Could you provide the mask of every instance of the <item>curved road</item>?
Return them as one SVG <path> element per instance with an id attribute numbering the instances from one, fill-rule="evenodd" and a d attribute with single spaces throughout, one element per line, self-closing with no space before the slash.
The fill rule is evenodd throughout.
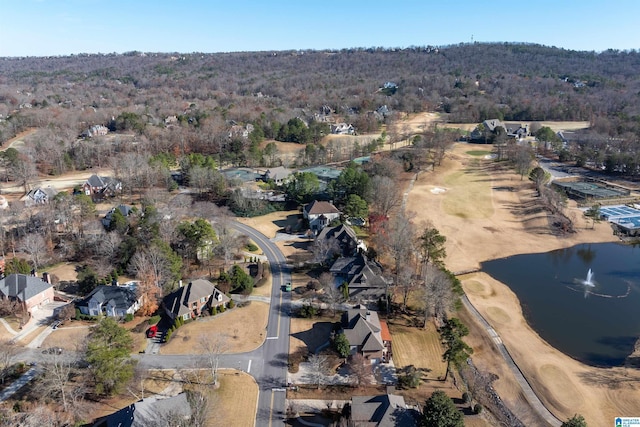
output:
<path id="1" fill-rule="evenodd" d="M 289 293 L 283 291 L 284 283 L 291 281 L 290 269 L 286 264 L 286 260 L 279 248 L 264 235 L 252 228 L 234 221 L 230 227 L 248 236 L 263 250 L 270 264 L 272 276 L 271 302 L 269 311 L 266 340 L 258 349 L 247 353 L 225 354 L 220 356 L 219 367 L 242 370 L 252 375 L 259 385 L 259 393 L 255 426 L 284 426 L 287 366 L 288 362 L 291 297 Z M 150 355 L 140 355 L 139 364 L 149 368 L 204 367 L 206 357 L 196 355 Z"/>
<path id="2" fill-rule="evenodd" d="M 513 359 L 498 334 L 478 311 L 469 300 L 467 296 L 463 295 L 461 299 L 464 305 L 467 309 L 485 329 L 491 338 L 514 375 L 516 380 L 521 388 L 525 397 L 534 409 L 546 422 L 555 427 L 561 426 L 562 422 L 550 412 L 538 397 Z"/>

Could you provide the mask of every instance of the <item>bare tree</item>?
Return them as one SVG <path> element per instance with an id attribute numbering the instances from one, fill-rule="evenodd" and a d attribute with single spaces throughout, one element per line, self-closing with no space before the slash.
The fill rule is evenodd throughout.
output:
<path id="1" fill-rule="evenodd" d="M 309 379 L 320 389 L 326 378 L 330 373 L 329 358 L 325 355 L 313 354 L 308 357 L 309 371 Z"/>
<path id="2" fill-rule="evenodd" d="M 74 303 L 69 303 L 61 307 L 57 312 L 57 318 L 60 320 L 68 321 L 69 320 L 73 317 L 75 316 L 75 308 Z"/>
<path id="3" fill-rule="evenodd" d="M 424 280 L 423 299 L 424 327 L 426 328 L 429 316 L 433 316 L 437 320 L 443 321 L 446 317 L 447 311 L 452 308 L 455 300 L 451 280 L 440 267 L 430 264 L 427 267 L 427 273 Z"/>
<path id="4" fill-rule="evenodd" d="M 316 238 L 312 245 L 311 249 L 313 256 L 312 258 L 313 262 L 320 264 L 324 264 L 334 256 L 339 254 L 341 250 L 340 245 L 334 237 L 328 238 Z"/>
<path id="5" fill-rule="evenodd" d="M 409 299 L 411 295 L 418 287 L 417 279 L 416 270 L 415 266 L 410 262 L 401 266 L 396 278 L 397 282 L 395 284 L 396 288 L 400 289 L 401 294 L 402 298 L 402 310 L 404 313 L 407 309 L 407 304 Z"/>
<path id="6" fill-rule="evenodd" d="M 349 362 L 349 366 L 352 378 L 355 385 L 358 388 L 362 386 L 371 385 L 374 379 L 373 376 L 373 372 L 371 364 L 369 360 L 365 358 L 362 354 L 356 352 L 351 358 Z"/>
<path id="7" fill-rule="evenodd" d="M 4 384 L 5 379 L 9 374 L 11 370 L 17 354 L 17 348 L 14 343 L 8 340 L 3 340 L 0 344 L 0 383 Z"/>
<path id="8" fill-rule="evenodd" d="M 205 335 L 200 335 L 200 345 L 206 357 L 208 366 L 211 372 L 212 383 L 218 386 L 218 372 L 220 356 L 224 353 L 229 350 L 229 337 L 225 334 L 217 334 L 213 337 Z"/>
<path id="9" fill-rule="evenodd" d="M 376 211 L 386 217 L 396 208 L 401 205 L 402 197 L 402 193 L 398 189 L 398 184 L 391 178 L 384 176 L 374 176 L 372 180 L 372 186 L 375 190 L 372 194 L 372 202 L 375 207 Z"/>
<path id="10" fill-rule="evenodd" d="M 70 408 L 77 405 L 79 400 L 83 398 L 85 391 L 84 382 L 79 380 L 80 376 L 75 367 L 76 361 L 72 358 L 55 354 L 50 354 L 42 365 L 42 375 L 40 378 L 40 390 L 44 396 L 58 400 L 62 405 L 64 412 L 69 412 Z"/>
<path id="11" fill-rule="evenodd" d="M 379 234 L 376 238 L 379 242 L 379 246 L 394 260 L 394 266 L 395 282 L 398 282 L 398 275 L 402 269 L 403 265 L 409 262 L 414 252 L 414 247 L 416 232 L 415 227 L 411 220 L 411 216 L 402 210 L 388 222 L 385 225 L 383 232 Z"/>
<path id="12" fill-rule="evenodd" d="M 36 270 L 48 260 L 48 248 L 44 239 L 42 236 L 34 234 L 28 234 L 22 239 L 20 247 L 22 250 L 28 254 L 34 269 Z"/>
<path id="13" fill-rule="evenodd" d="M 344 297 L 343 292 L 337 287 L 334 279 L 332 274 L 328 272 L 323 272 L 320 276 L 318 280 L 322 289 L 323 289 L 323 294 L 330 308 L 332 313 L 332 317 L 335 317 L 337 305 L 343 301 Z"/>
<path id="14" fill-rule="evenodd" d="M 214 228 L 215 228 L 217 234 L 218 240 L 216 248 L 216 252 L 220 254 L 223 257 L 225 270 L 226 269 L 234 255 L 240 248 L 240 246 L 242 239 L 239 239 L 237 235 L 228 225 L 228 219 L 223 217 L 216 220 Z"/>

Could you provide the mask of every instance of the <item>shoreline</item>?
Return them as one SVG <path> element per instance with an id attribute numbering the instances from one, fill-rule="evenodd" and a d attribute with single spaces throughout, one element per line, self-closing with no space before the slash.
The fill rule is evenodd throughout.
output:
<path id="1" fill-rule="evenodd" d="M 574 202 L 569 203 L 569 210 L 576 213 L 576 233 L 558 236 L 551 233 L 547 213 L 537 208 L 535 192 L 530 182 L 523 180 L 513 172 L 496 165 L 472 157 L 464 152 L 476 147 L 456 143 L 441 167 L 432 172 L 421 173 L 407 201 L 407 211 L 421 212 L 416 221 L 430 221 L 447 239 L 447 254 L 446 265 L 449 270 L 461 272 L 480 269 L 480 262 L 522 254 L 541 253 L 585 243 L 621 242 L 608 223 L 596 224 L 595 229 L 588 228 Z M 577 413 L 582 414 L 590 425 L 607 425 L 615 416 L 638 416 L 640 402 L 640 372 L 626 367 L 594 367 L 578 361 L 566 355 L 543 340 L 531 327 L 525 319 L 520 302 L 511 289 L 482 271 L 476 271 L 460 276 L 464 291 L 473 305 L 498 333 L 516 363 L 537 395 L 548 409 L 559 419 L 567 419 Z M 476 345 L 473 361 L 483 371 L 501 373 L 493 385 L 505 402 L 513 409 L 523 404 L 522 392 L 503 362 L 497 362 L 484 337 L 470 337 L 470 344 Z M 462 188 L 474 186 L 471 194 L 464 194 Z M 435 188 L 445 188 L 446 192 L 430 191 Z"/>

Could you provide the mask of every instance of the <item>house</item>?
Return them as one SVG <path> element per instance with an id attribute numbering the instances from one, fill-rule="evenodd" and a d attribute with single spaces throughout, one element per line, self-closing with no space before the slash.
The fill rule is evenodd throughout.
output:
<path id="1" fill-rule="evenodd" d="M 121 204 L 109 210 L 105 216 L 101 221 L 103 225 L 106 229 L 109 229 L 111 222 L 112 217 L 116 210 L 120 211 L 120 212 L 125 218 L 129 216 L 133 211 L 133 207 L 126 205 Z"/>
<path id="2" fill-rule="evenodd" d="M 103 285 L 97 287 L 86 297 L 75 305 L 82 314 L 90 315 L 94 316 L 103 315 L 110 317 L 123 317 L 129 314 L 134 314 L 140 307 L 142 302 L 135 291 L 129 287 L 119 286 L 111 286 Z"/>
<path id="3" fill-rule="evenodd" d="M 175 396 L 167 398 L 163 398 L 159 395 L 146 398 L 138 401 L 110 415 L 98 419 L 93 425 L 93 427 L 143 427 L 162 424 L 158 421 L 167 421 L 169 425 L 180 425 L 180 419 L 187 420 L 192 414 L 191 407 L 187 398 L 187 394 L 183 392 Z"/>
<path id="4" fill-rule="evenodd" d="M 304 206 L 303 211 L 303 217 L 308 220 L 309 228 L 313 231 L 320 231 L 334 220 L 340 217 L 341 213 L 331 202 L 321 201 L 314 200 L 314 201 Z"/>
<path id="5" fill-rule="evenodd" d="M 351 309 L 347 310 L 342 316 L 341 320 L 343 333 L 349 342 L 352 355 L 357 353 L 361 354 L 372 363 L 387 363 L 391 358 L 391 338 L 385 323 L 385 337 L 382 333 L 383 328 L 377 312 L 372 310 L 367 309 L 364 305 L 359 305 Z"/>
<path id="6" fill-rule="evenodd" d="M 54 301 L 54 292 L 53 287 L 49 281 L 49 276 L 45 275 L 45 280 L 39 278 L 34 275 L 16 274 L 10 274 L 0 280 L 0 297 L 6 299 L 18 300 L 22 303 L 25 310 L 31 314 L 43 306 Z"/>
<path id="7" fill-rule="evenodd" d="M 231 299 L 220 291 L 209 281 L 202 279 L 198 279 L 190 282 L 184 287 L 180 282 L 180 287 L 175 291 L 164 297 L 162 304 L 167 315 L 172 319 L 181 317 L 184 321 L 199 316 L 203 310 L 215 307 L 226 306 Z"/>
<path id="8" fill-rule="evenodd" d="M 25 197 L 25 206 L 31 206 L 41 204 L 46 204 L 53 200 L 58 193 L 56 189 L 50 186 L 45 187 L 39 187 L 35 189 L 30 190 Z"/>
<path id="9" fill-rule="evenodd" d="M 350 403 L 351 408 L 348 426 L 361 427 L 414 427 L 418 425 L 419 413 L 418 411 L 406 405 L 403 397 L 399 395 L 389 394 L 374 396 L 353 396 Z"/>
<path id="10" fill-rule="evenodd" d="M 335 260 L 330 269 L 334 277 L 336 286 L 346 283 L 349 291 L 349 299 L 360 303 L 371 302 L 376 302 L 385 298 L 388 287 L 391 283 L 383 275 L 382 267 L 376 262 L 370 259 L 360 252 L 352 256 L 344 256 Z"/>
<path id="11" fill-rule="evenodd" d="M 519 139 L 529 136 L 529 125 L 527 124 L 516 123 L 508 122 L 504 122 L 503 124 L 507 133 L 507 136 L 514 138 Z"/>
<path id="12" fill-rule="evenodd" d="M 113 196 L 122 190 L 122 186 L 121 182 L 111 177 L 101 177 L 95 174 L 89 177 L 82 187 L 84 194 L 94 197 L 98 197 Z"/>
<path id="13" fill-rule="evenodd" d="M 94 137 L 95 136 L 102 136 L 106 135 L 109 131 L 107 127 L 103 125 L 93 125 L 83 133 L 83 136 L 90 138 Z"/>
<path id="14" fill-rule="evenodd" d="M 277 167 L 268 169 L 262 176 L 262 180 L 266 182 L 269 181 L 273 181 L 276 185 L 280 186 L 288 182 L 292 174 L 291 170 L 282 166 Z"/>
<path id="15" fill-rule="evenodd" d="M 351 256 L 355 254 L 361 246 L 361 242 L 352 228 L 345 224 L 341 224 L 333 227 L 326 227 L 322 229 L 315 239 L 317 241 L 334 239 L 340 248 L 343 256 Z"/>
<path id="16" fill-rule="evenodd" d="M 342 123 L 338 123 L 330 126 L 330 130 L 332 134 L 349 135 L 354 135 L 355 133 L 355 128 L 350 124 Z"/>

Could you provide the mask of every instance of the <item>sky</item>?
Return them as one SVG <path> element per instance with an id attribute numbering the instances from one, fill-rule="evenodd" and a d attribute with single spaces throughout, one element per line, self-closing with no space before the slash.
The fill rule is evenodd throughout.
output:
<path id="1" fill-rule="evenodd" d="M 166 52 L 223 52 L 304 49 L 337 49 L 357 47 L 380 47 L 439 46 L 475 42 L 526 42 L 577 50 L 591 51 L 640 49 L 640 0 L 528 0 L 421 0 L 224 0 L 0 0 L 0 57 L 64 55 L 81 53 Z"/>

